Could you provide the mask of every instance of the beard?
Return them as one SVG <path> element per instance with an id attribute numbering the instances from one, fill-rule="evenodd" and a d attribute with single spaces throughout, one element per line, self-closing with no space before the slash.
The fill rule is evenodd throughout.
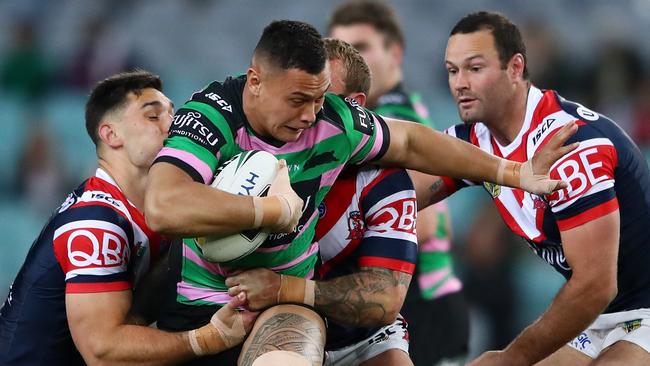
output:
<path id="1" fill-rule="evenodd" d="M 458 113 L 459 113 L 459 117 L 465 125 L 470 125 L 480 121 L 480 118 L 477 118 L 476 114 L 474 111 L 466 110 L 461 110 L 459 106 Z"/>

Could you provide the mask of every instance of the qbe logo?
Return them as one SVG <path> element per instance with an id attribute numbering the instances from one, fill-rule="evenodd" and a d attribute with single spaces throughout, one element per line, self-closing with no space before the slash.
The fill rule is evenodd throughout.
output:
<path id="1" fill-rule="evenodd" d="M 608 156 L 605 152 L 606 146 L 592 146 L 573 153 L 571 156 L 560 162 L 554 170 L 557 174 L 557 178 L 562 180 L 570 184 L 568 188 L 559 192 L 559 201 L 566 199 L 572 199 L 586 192 L 592 187 L 600 183 L 611 179 L 607 172 L 611 168 Z"/>
<path id="2" fill-rule="evenodd" d="M 83 220 L 64 225 L 55 231 L 54 238 L 55 250 L 60 258 L 64 255 L 69 266 L 68 271 L 83 268 L 110 267 L 119 267 L 128 263 L 129 255 L 129 248 L 126 234 L 122 228 L 109 222 L 94 220 Z"/>

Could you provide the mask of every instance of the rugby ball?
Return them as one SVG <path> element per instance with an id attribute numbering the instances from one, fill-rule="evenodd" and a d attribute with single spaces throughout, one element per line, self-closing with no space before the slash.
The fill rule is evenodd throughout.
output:
<path id="1" fill-rule="evenodd" d="M 278 159 L 267 151 L 245 151 L 236 155 L 218 168 L 216 176 L 211 186 L 233 194 L 256 196 L 265 196 L 276 176 L 278 171 Z M 268 231 L 255 229 L 245 231 L 225 237 L 209 237 L 196 239 L 205 259 L 214 262 L 227 262 L 242 258 L 257 249 L 266 239 L 270 235 Z"/>

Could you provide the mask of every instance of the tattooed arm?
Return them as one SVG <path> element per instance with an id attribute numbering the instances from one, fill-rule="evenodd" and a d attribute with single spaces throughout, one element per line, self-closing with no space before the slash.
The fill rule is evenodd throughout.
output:
<path id="1" fill-rule="evenodd" d="M 410 274 L 379 267 L 361 267 L 359 272 L 335 278 L 325 281 L 316 281 L 314 291 L 314 308 L 323 315 L 342 324 L 353 326 L 370 327 L 390 324 L 394 321 L 402 306 L 411 278 Z M 227 279 L 226 284 L 229 288 L 229 295 L 234 296 L 241 292 L 245 292 L 249 307 L 253 310 L 258 310 L 277 304 L 281 281 L 280 275 L 267 269 L 259 268 L 240 273 Z"/>
<path id="2" fill-rule="evenodd" d="M 349 275 L 339 277 L 326 281 L 317 281 L 315 288 L 315 308 L 329 318 L 343 324 L 362 327 L 369 327 L 392 324 L 401 309 L 412 276 L 403 272 L 377 267 L 363 267 L 359 272 Z"/>
<path id="3" fill-rule="evenodd" d="M 418 209 L 421 210 L 444 199 L 452 194 L 446 187 L 442 178 L 422 173 L 417 171 L 411 170 L 409 174 L 416 192 Z"/>

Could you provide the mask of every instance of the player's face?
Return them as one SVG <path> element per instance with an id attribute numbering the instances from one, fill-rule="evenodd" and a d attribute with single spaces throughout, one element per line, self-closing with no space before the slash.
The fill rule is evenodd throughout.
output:
<path id="1" fill-rule="evenodd" d="M 336 59 L 329 59 L 330 69 L 330 77 L 331 83 L 330 87 L 328 91 L 335 94 L 340 95 L 344 95 L 346 92 L 346 87 L 345 82 L 347 71 L 343 62 L 343 61 Z"/>
<path id="2" fill-rule="evenodd" d="M 488 123 L 494 118 L 500 115 L 499 109 L 508 108 L 507 102 L 514 91 L 514 86 L 508 76 L 507 70 L 502 68 L 491 31 L 486 30 L 465 34 L 455 34 L 449 38 L 446 53 L 446 65 L 450 90 L 457 104 L 460 117 L 465 123 L 480 122 Z"/>
<path id="3" fill-rule="evenodd" d="M 260 110 L 264 117 L 263 133 L 283 142 L 290 142 L 298 140 L 303 131 L 312 126 L 316 119 L 316 114 L 321 110 L 324 100 L 324 95 L 330 84 L 330 78 L 329 65 L 321 73 L 313 75 L 299 69 L 277 70 L 262 76 L 258 96 Z"/>
<path id="4" fill-rule="evenodd" d="M 328 91 L 338 95 L 343 95 L 348 98 L 353 99 L 360 105 L 365 107 L 367 96 L 361 92 L 354 92 L 348 93 L 346 88 L 347 72 L 344 62 L 338 59 L 329 59 L 330 67 L 330 75 L 331 84 Z"/>
<path id="5" fill-rule="evenodd" d="M 379 94 L 388 87 L 389 80 L 395 69 L 400 67 L 400 57 L 398 57 L 399 52 L 394 48 L 400 47 L 396 44 L 387 45 L 386 40 L 384 35 L 376 30 L 372 25 L 366 24 L 353 24 L 355 25 L 337 26 L 333 27 L 331 31 L 331 37 L 341 40 L 351 45 L 358 50 L 368 65 L 372 75 L 372 81 L 370 91 L 370 96 Z"/>
<path id="6" fill-rule="evenodd" d="M 115 126 L 123 141 L 123 146 L 132 164 L 139 168 L 148 168 L 162 147 L 164 139 L 168 136 L 168 132 L 172 121 L 173 105 L 169 99 L 161 92 L 152 88 L 142 89 L 140 96 L 132 92 L 127 96 L 128 100 L 120 122 Z"/>

